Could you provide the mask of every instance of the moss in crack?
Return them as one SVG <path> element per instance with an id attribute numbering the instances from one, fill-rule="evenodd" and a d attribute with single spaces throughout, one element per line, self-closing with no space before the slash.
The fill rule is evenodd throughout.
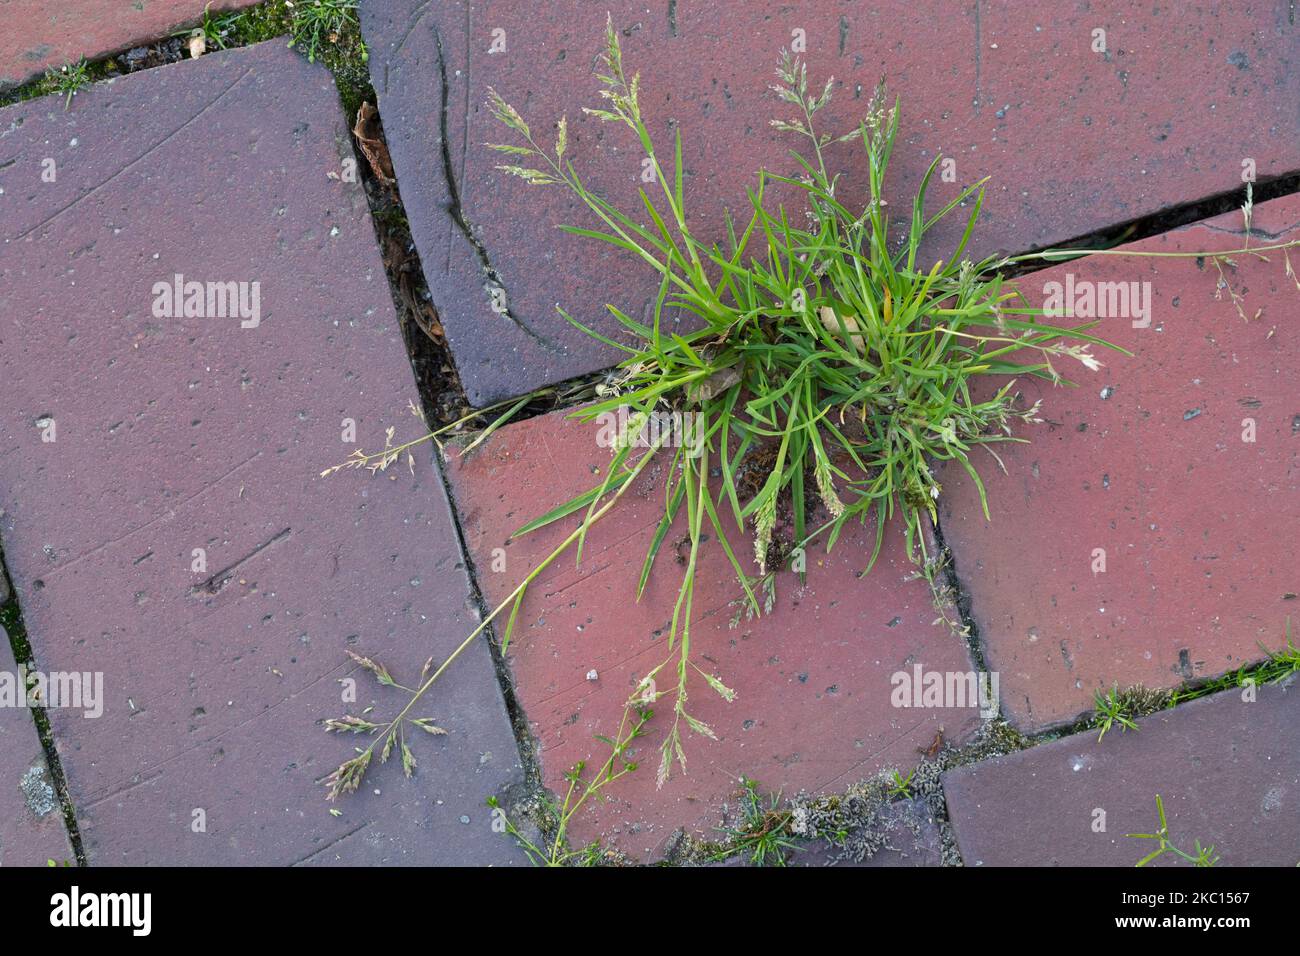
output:
<path id="1" fill-rule="evenodd" d="M 220 17 L 229 38 L 227 46 L 241 46 L 281 37 L 308 59 L 325 65 L 333 74 L 347 115 L 354 118 L 362 102 L 375 99 L 368 72 L 368 53 L 361 35 L 357 13 L 357 0 L 298 0 L 294 4 L 283 0 L 270 0 L 256 7 Z"/>

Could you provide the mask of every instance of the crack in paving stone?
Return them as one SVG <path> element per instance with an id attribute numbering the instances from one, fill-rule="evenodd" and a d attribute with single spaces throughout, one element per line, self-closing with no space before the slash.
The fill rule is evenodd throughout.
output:
<path id="1" fill-rule="evenodd" d="M 220 593 L 233 577 L 237 569 L 268 549 L 289 538 L 292 533 L 292 528 L 286 528 L 267 541 L 255 548 L 249 553 L 225 568 L 215 573 L 205 581 L 190 588 L 189 592 L 192 596 L 201 594 L 214 595 Z"/>
<path id="2" fill-rule="evenodd" d="M 494 312 L 503 316 L 527 335 L 552 352 L 563 351 L 516 316 L 510 308 L 510 296 L 497 270 L 492 266 L 488 251 L 465 216 L 450 146 L 449 129 L 450 92 L 448 72 L 441 33 L 435 24 L 430 28 L 435 42 L 436 56 L 441 81 L 440 128 L 441 158 L 450 199 L 448 216 L 474 250 L 479 261 L 482 273 L 489 281 L 484 287 Z M 468 121 L 466 121 L 466 136 L 468 136 Z"/>

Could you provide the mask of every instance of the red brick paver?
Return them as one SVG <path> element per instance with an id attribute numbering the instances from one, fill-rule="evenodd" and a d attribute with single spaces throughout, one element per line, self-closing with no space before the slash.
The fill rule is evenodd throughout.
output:
<path id="1" fill-rule="evenodd" d="M 71 862 L 74 856 L 64 824 L 62 811 L 30 710 L 12 704 L 6 695 L 4 705 L 0 707 L 0 866 L 45 866 L 52 858 L 56 863 Z M 22 688 L 24 675 L 15 663 L 4 628 L 0 626 L 0 680 L 5 682 L 6 688 Z"/>
<path id="2" fill-rule="evenodd" d="M 885 767 L 911 768 L 941 730 L 947 740 L 962 740 L 979 722 L 974 708 L 903 709 L 891 706 L 891 676 L 900 671 L 968 672 L 971 666 L 964 641 L 933 621 L 937 615 L 927 583 L 913 577 L 898 528 L 892 528 L 879 562 L 866 579 L 858 579 L 875 539 L 854 526 L 830 554 L 809 552 L 807 586 L 800 588 L 794 574 L 780 574 L 775 614 L 729 628 L 740 588 L 717 543 L 708 547 L 697 578 L 692 639 L 696 663 L 736 690 L 737 699 L 728 705 L 697 677 L 687 709 L 717 732 L 718 742 L 687 733 L 687 769 L 656 790 L 657 750 L 671 718 L 672 697 L 661 699 L 636 771 L 613 786 L 609 803 L 585 808 L 572 825 L 578 843 L 599 837 L 639 858 L 655 857 L 678 827 L 713 838 L 722 803 L 734 797 L 742 775 L 759 781 L 765 791 L 837 792 Z M 538 578 L 525 602 L 509 656 L 518 695 L 540 743 L 544 781 L 554 790 L 563 790 L 562 774 L 581 759 L 594 767 L 605 757 L 593 734 L 611 735 L 639 679 L 668 655 L 665 636 L 681 576 L 671 547 L 684 530 L 671 530 L 640 604 L 633 600 L 642 562 L 662 510 L 661 472 L 627 493 L 589 535 L 581 568 L 566 554 Z M 474 452 L 449 464 L 453 492 L 484 596 L 495 605 L 576 526 L 576 517 L 514 540 L 509 537 L 521 524 L 597 483 L 611 455 L 595 443 L 597 426 L 580 424 L 557 413 L 507 427 Z M 730 524 L 733 544 L 748 565 L 752 546 Z M 674 679 L 665 671 L 658 680 L 671 688 Z"/>
<path id="3" fill-rule="evenodd" d="M 1300 747 L 1296 747 L 1296 728 L 1300 723 L 1300 683 L 1256 688 L 1257 700 L 1245 703 L 1239 690 L 1192 702 L 1139 721 L 1140 731 L 1111 732 L 1098 744 L 1095 734 L 1079 734 L 1015 754 L 949 772 L 943 779 L 949 814 L 965 865 L 1016 866 L 1131 866 L 1157 845 L 1124 836 L 1129 833 L 1152 833 L 1159 825 L 1155 796 L 1161 795 L 1174 845 L 1191 852 L 1196 840 L 1215 847 L 1223 865 L 1265 865 L 1293 867 L 1300 863 Z M 1157 861 L 1159 865 L 1178 863 L 1172 853 Z"/>
<path id="4" fill-rule="evenodd" d="M 1038 729 L 1069 720 L 1092 706 L 1093 694 L 1116 683 L 1166 687 L 1235 669 L 1280 646 L 1300 588 L 1290 533 L 1300 521 L 1297 457 L 1300 425 L 1295 372 L 1300 352 L 1290 319 L 1300 307 L 1300 291 L 1277 253 L 1268 263 L 1237 256 L 1238 269 L 1223 268 L 1250 322 L 1238 317 L 1226 288 L 1216 300 L 1217 272 L 1211 262 L 1094 257 L 1025 277 L 1019 284 L 1034 304 L 1042 305 L 1044 284 L 1054 282 L 1150 282 L 1150 328 L 1134 328 L 1131 318 L 1104 319 L 1096 332 L 1135 352 L 1132 358 L 1098 352 L 1106 367 L 1092 374 L 1074 362 L 1062 370 L 1081 385 L 1076 389 L 1056 389 L 1021 379 L 1027 402 L 1041 398 L 1047 423 L 1023 432 L 1033 444 L 1000 447 L 1008 474 L 984 467 L 992 520 L 984 521 L 975 488 L 958 469 L 948 469 L 940 519 L 992 669 L 999 672 L 1005 712 L 1022 728 Z M 1240 214 L 1231 214 L 1149 240 L 1134 248 L 1161 251 L 1235 248 L 1245 242 Z M 1254 245 L 1300 236 L 1300 200 L 1292 197 L 1256 207 Z"/>
<path id="5" fill-rule="evenodd" d="M 361 186 L 338 175 L 352 154 L 331 77 L 276 41 L 133 75 L 89 90 L 67 111 L 52 97 L 0 111 L 0 154 L 6 210 L 0 254 L 0 286 L 13 293 L 0 328 L 0 490 L 5 553 L 38 661 L 46 668 L 104 673 L 106 711 L 98 720 L 53 712 L 53 728 L 91 864 L 494 863 L 521 857 L 492 827 L 484 798 L 519 778 L 517 752 L 486 645 L 477 645 L 450 673 L 426 712 L 450 733 L 410 741 L 420 766 L 412 782 L 391 762 L 331 816 L 319 781 L 352 752 L 355 740 L 325 735 L 320 720 L 376 703 L 375 717 L 393 713 L 403 696 L 383 690 L 344 657 L 346 649 L 375 656 L 405 682 L 456 646 L 475 621 L 468 581 L 441 481 L 427 458 L 372 481 L 365 473 L 317 477 L 356 446 L 340 440 L 351 418 L 360 445 L 376 451 L 387 424 L 415 433 L 419 426 L 405 407 L 416 394 Z M 180 273 L 190 282 L 259 282 L 259 321 L 160 313 L 156 287 Z M 343 703 L 344 677 L 357 680 L 357 704 Z"/>
<path id="6" fill-rule="evenodd" d="M 199 22 L 206 6 L 214 13 L 254 5 L 257 0 L 130 0 L 5 0 L 0 6 L 0 89 L 34 78 L 50 67 L 58 67 L 81 58 L 94 59 L 142 43 L 168 36 L 183 27 Z"/>
<path id="7" fill-rule="evenodd" d="M 622 29 L 625 61 L 642 74 L 646 121 L 671 157 L 671 122 L 681 125 L 691 231 L 708 241 L 724 238 L 723 206 L 742 216 L 759 165 L 790 173 L 792 138 L 771 129 L 768 120 L 788 113 L 768 90 L 779 49 L 804 44 L 813 75 L 838 81 L 827 123 L 836 130 L 855 126 L 878 79 L 884 74 L 903 109 L 890 187 L 904 209 L 937 150 L 956 160 L 953 183 L 936 176 L 929 197 L 935 212 L 966 184 L 993 177 L 971 254 L 1046 246 L 1185 202 L 1237 188 L 1247 158 L 1262 178 L 1300 170 L 1300 29 L 1286 3 L 1233 2 L 1169 12 L 1113 0 L 1059 4 L 1036 12 L 1013 4 L 910 2 L 671 3 L 615 1 L 599 6 L 567 0 L 547 4 L 543 19 L 531 5 L 508 2 L 363 2 L 361 23 L 372 53 L 371 70 L 416 244 L 469 397 L 480 403 L 614 363 L 618 356 L 569 326 L 555 312 L 557 302 L 586 324 L 614 333 L 605 302 L 638 317 L 658 287 L 653 275 L 619 251 L 556 231 L 557 223 L 598 226 L 564 191 L 530 186 L 493 170 L 504 158 L 483 145 L 510 139 L 484 106 L 490 85 L 526 114 L 541 142 L 551 143 L 553 122 L 568 114 L 571 157 L 588 186 L 636 216 L 643 159 L 632 132 L 583 115 L 581 107 L 600 105 L 592 63 L 602 46 L 605 9 Z M 833 147 L 829 161 L 846 172 L 841 198 L 860 196 L 865 173 L 859 145 Z M 965 225 L 956 215 L 932 233 L 934 254 L 946 257 Z M 509 315 L 493 307 L 504 289 Z"/>

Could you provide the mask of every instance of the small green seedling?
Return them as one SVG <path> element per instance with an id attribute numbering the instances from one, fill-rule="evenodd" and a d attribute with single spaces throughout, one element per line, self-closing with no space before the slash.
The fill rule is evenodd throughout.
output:
<path id="1" fill-rule="evenodd" d="M 1251 687 L 1256 688 L 1263 685 L 1274 684 L 1300 672 L 1300 650 L 1294 642 L 1291 630 L 1291 622 L 1288 617 L 1285 626 L 1285 639 L 1282 647 L 1275 651 L 1263 643 L 1258 643 L 1265 659 L 1254 664 L 1244 664 L 1235 671 L 1210 680 L 1185 685 L 1171 693 L 1168 706 L 1172 707 L 1178 704 L 1235 688 Z"/>
<path id="2" fill-rule="evenodd" d="M 201 21 L 198 25 L 190 29 L 172 33 L 173 37 L 203 38 L 204 50 L 226 50 L 232 31 L 232 26 L 242 14 L 230 13 L 214 15 L 210 12 L 211 2 L 205 5 Z"/>
<path id="3" fill-rule="evenodd" d="M 637 768 L 631 750 L 636 740 L 645 735 L 645 726 L 653 716 L 653 710 L 630 702 L 625 710 L 619 730 L 615 738 L 596 734 L 596 739 L 609 748 L 609 756 L 593 777 L 584 777 L 585 761 L 580 761 L 564 775 L 568 785 L 562 804 L 557 805 L 549 799 L 543 805 L 544 826 L 550 836 L 544 847 L 525 836 L 509 818 L 496 797 L 488 797 L 487 804 L 493 809 L 494 820 L 502 821 L 506 833 L 515 839 L 534 864 L 549 867 L 595 865 L 601 861 L 599 844 L 589 844 L 576 850 L 570 849 L 567 838 L 569 823 L 577 812 L 592 798 L 599 798 L 604 788 Z"/>
<path id="4" fill-rule="evenodd" d="M 1153 840 L 1158 842 L 1157 848 L 1136 862 L 1135 867 L 1143 867 L 1167 852 L 1171 852 L 1180 858 L 1198 867 L 1213 867 L 1220 858 L 1214 851 L 1214 845 L 1203 848 L 1198 838 L 1194 843 L 1195 853 L 1184 852 L 1169 841 L 1169 830 L 1161 796 L 1157 794 L 1155 798 L 1160 826 L 1155 833 L 1136 833 L 1124 834 L 1129 838 Z"/>
<path id="5" fill-rule="evenodd" d="M 765 802 L 760 794 L 758 782 L 746 777 L 741 777 L 740 807 L 742 819 L 739 826 L 718 828 L 731 840 L 731 844 L 712 858 L 716 860 L 747 853 L 751 864 L 758 866 L 786 866 L 788 852 L 797 848 L 797 844 L 790 836 L 791 811 L 780 809 L 780 793 L 772 794 Z"/>
<path id="6" fill-rule="evenodd" d="M 1094 696 L 1096 711 L 1094 726 L 1100 727 L 1099 743 L 1113 726 L 1118 725 L 1122 731 L 1138 730 L 1138 726 L 1129 715 L 1117 686 L 1103 696 L 1097 691 Z"/>
<path id="7" fill-rule="evenodd" d="M 58 70 L 51 68 L 46 73 L 47 78 L 53 85 L 53 91 L 65 97 L 65 112 L 69 107 L 75 94 L 91 82 L 88 65 L 84 57 L 76 64 L 67 63 Z"/>
<path id="8" fill-rule="evenodd" d="M 896 768 L 892 772 L 893 781 L 888 790 L 888 796 L 891 798 L 899 797 L 907 799 L 911 798 L 910 784 L 915 773 L 915 769 L 909 772 L 905 778 L 900 773 Z"/>

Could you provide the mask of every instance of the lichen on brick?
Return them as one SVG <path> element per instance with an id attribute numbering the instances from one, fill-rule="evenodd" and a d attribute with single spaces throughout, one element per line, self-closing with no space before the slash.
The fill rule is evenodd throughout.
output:
<path id="1" fill-rule="evenodd" d="M 54 789 L 48 778 L 46 768 L 42 766 L 32 766 L 22 777 L 19 784 L 27 807 L 39 818 L 44 817 L 58 809 L 58 800 Z"/>

